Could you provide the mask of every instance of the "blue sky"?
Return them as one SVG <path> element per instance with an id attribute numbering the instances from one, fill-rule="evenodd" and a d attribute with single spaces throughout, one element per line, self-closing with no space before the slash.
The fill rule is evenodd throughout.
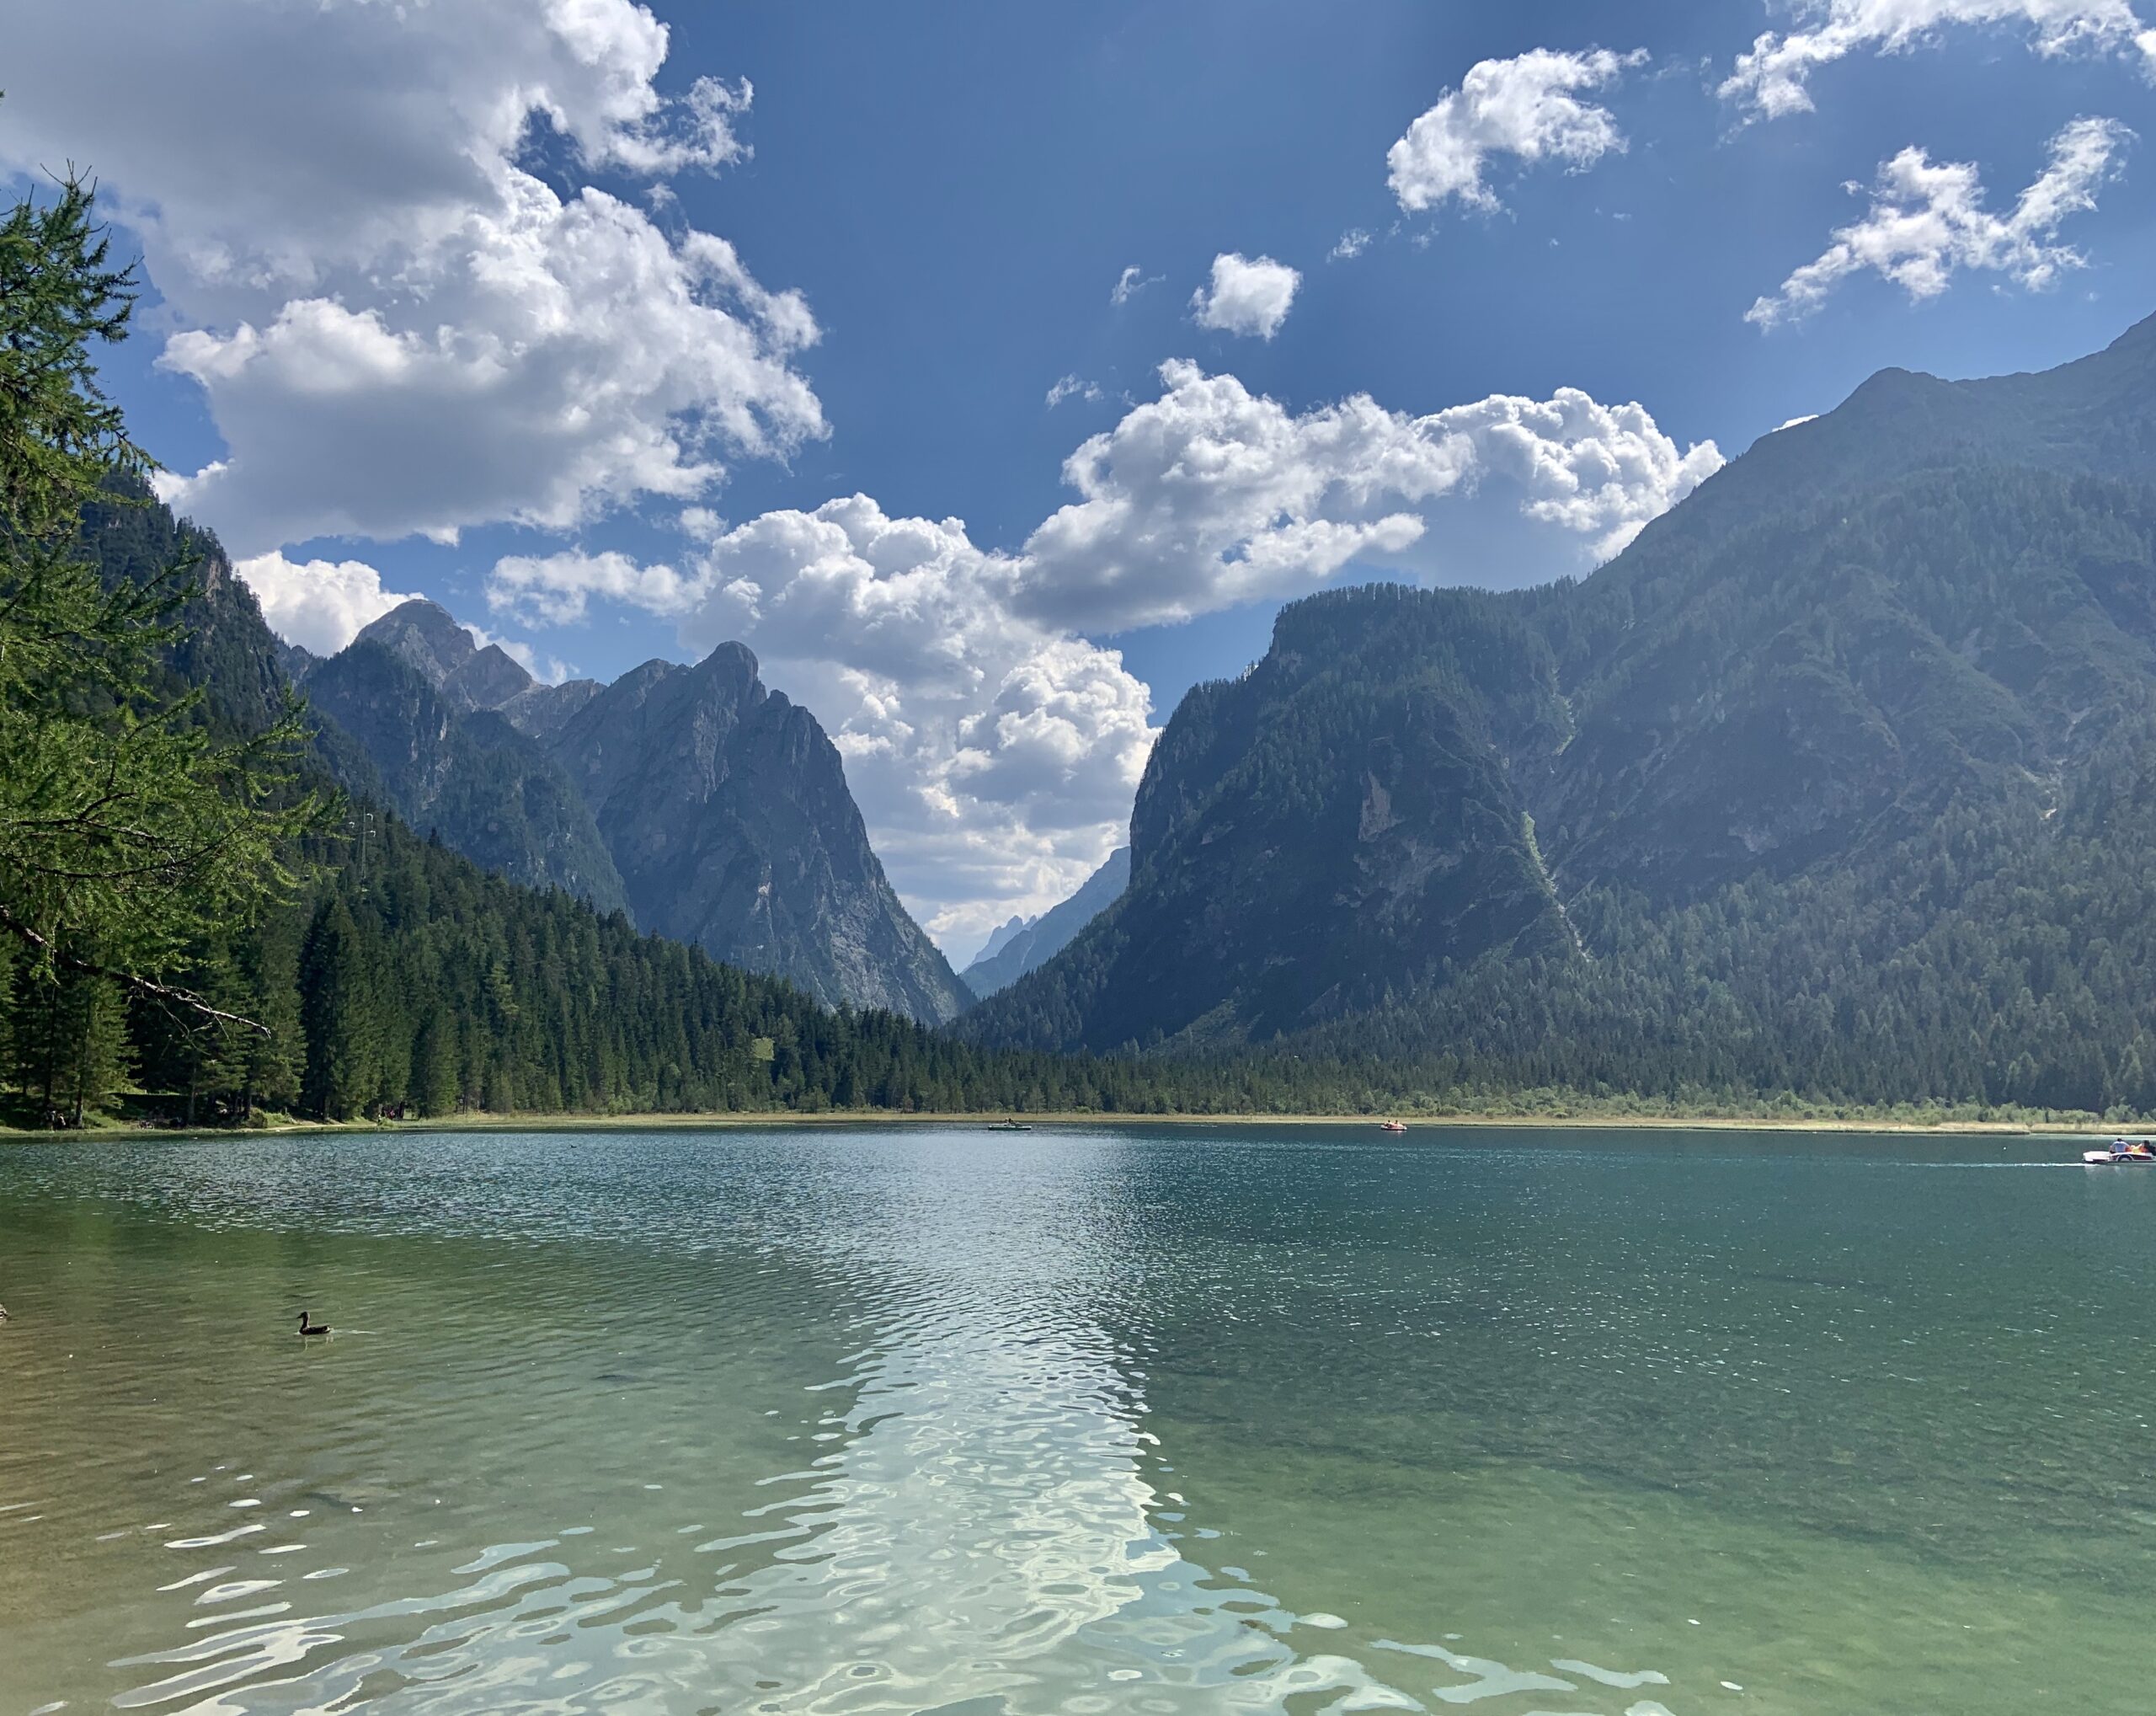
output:
<path id="1" fill-rule="evenodd" d="M 1806 8 L 1720 5 L 741 5 L 476 0 L 417 9 L 294 0 L 23 0 L 0 61 L 0 168 L 77 161 L 99 171 L 154 288 L 137 336 L 107 370 L 140 435 L 182 480 L 178 501 L 226 536 L 286 629 L 327 648 L 397 593 L 426 593 L 548 670 L 601 676 L 739 634 L 835 735 L 894 882 L 961 959 L 1003 917 L 1051 904 L 1113 845 L 1150 737 L 1186 687 L 1260 654 L 1278 601 L 1364 575 L 1513 585 L 1586 569 L 1711 469 L 1788 419 L 1827 409 L 1884 365 L 1958 376 L 2047 366 L 2102 345 L 2155 307 L 2156 220 L 2145 190 L 2156 19 L 2121 0 L 1826 0 Z M 1105 436 L 1086 489 L 1064 462 Z M 1193 306 L 1228 258 L 1214 314 Z"/>

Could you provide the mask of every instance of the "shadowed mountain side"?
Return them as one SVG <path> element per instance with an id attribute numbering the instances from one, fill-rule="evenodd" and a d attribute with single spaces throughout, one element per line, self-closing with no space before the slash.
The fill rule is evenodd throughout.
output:
<path id="1" fill-rule="evenodd" d="M 841 756 L 810 713 L 761 685 L 753 655 L 728 643 L 693 668 L 654 660 L 632 671 L 590 699 L 557 734 L 549 746 L 592 807 L 641 925 L 749 969 L 783 974 L 828 1004 L 882 1007 L 937 1024 L 953 1018 L 971 997 L 890 889 L 846 785 Z"/>
<path id="2" fill-rule="evenodd" d="M 378 640 L 361 639 L 313 670 L 306 685 L 312 704 L 359 742 L 374 763 L 391 804 L 408 822 L 488 869 L 525 885 L 561 887 L 605 911 L 628 909 L 623 884 L 588 809 L 561 767 L 494 711 L 459 712 L 407 660 Z"/>
<path id="3" fill-rule="evenodd" d="M 2156 489 L 2146 479 L 2156 329 L 2145 323 L 2098 355 L 2043 375 L 1957 384 L 1893 373 L 1869 382 L 1838 412 L 1763 441 L 1588 580 L 1502 596 L 1386 587 L 1323 594 L 1283 611 L 1268 656 L 1244 681 L 1194 690 L 1163 735 L 1139 794 L 1129 891 L 1058 957 L 970 1014 L 961 1028 L 979 1041 L 1047 1046 L 1255 1040 L 1288 1032 L 1313 1052 L 1444 1056 L 1627 1087 L 1651 1064 L 1769 1088 L 1984 1089 L 1990 1099 L 2102 1105 L 2156 1066 L 2156 929 L 2083 897 L 2097 876 L 2113 900 L 2139 898 L 2156 687 Z"/>
<path id="4" fill-rule="evenodd" d="M 1049 964 L 979 1008 L 961 1028 L 993 1040 L 1113 1047 L 1126 1043 L 1261 1041 L 1360 1009 L 1485 955 L 1568 954 L 1572 939 L 1540 863 L 1524 807 L 1507 778 L 1497 735 L 1512 742 L 1561 721 L 1547 650 L 1486 597 L 1459 592 L 1433 598 L 1390 585 L 1296 603 L 1280 615 L 1271 652 L 1245 678 L 1197 687 L 1177 709 L 1149 762 L 1132 821 L 1132 882 L 1127 892 Z"/>

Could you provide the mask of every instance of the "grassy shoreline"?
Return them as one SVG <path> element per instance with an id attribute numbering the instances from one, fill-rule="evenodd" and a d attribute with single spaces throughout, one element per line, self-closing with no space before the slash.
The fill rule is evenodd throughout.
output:
<path id="1" fill-rule="evenodd" d="M 507 1133 L 541 1131 L 703 1131 L 901 1125 L 995 1128 L 1012 1116 L 979 1112 L 930 1113 L 849 1110 L 808 1113 L 465 1115 L 436 1120 L 327 1122 L 289 1120 L 239 1128 L 95 1125 L 79 1130 L 39 1131 L 0 1128 L 0 1142 L 112 1141 L 205 1136 L 339 1136 L 454 1131 Z M 2097 1120 L 1924 1120 L 1881 1116 L 1766 1116 L 1615 1114 L 1461 1114 L 1398 1116 L 1411 1131 L 1476 1129 L 1633 1131 L 1652 1131 L 2072 1139 L 2117 1135 L 2122 1128 Z M 1153 1115 L 1074 1111 L 1016 1115 L 1027 1127 L 1363 1127 L 1374 1131 L 1386 1117 L 1374 1114 L 1219 1115 Z"/>

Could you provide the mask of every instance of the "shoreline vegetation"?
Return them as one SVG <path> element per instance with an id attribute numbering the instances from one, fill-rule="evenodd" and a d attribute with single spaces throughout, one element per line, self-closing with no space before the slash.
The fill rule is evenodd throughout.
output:
<path id="1" fill-rule="evenodd" d="M 464 1131 L 480 1133 L 734 1131 L 877 1125 L 998 1128 L 1014 1120 L 1027 1127 L 1147 1126 L 1244 1128 L 1269 1126 L 1371 1127 L 1396 1117 L 1414 1130 L 1659 1131 L 2070 1139 L 2132 1132 L 2136 1124 L 2085 1114 L 2010 1115 L 1939 1110 L 1816 1112 L 1648 1109 L 1572 1104 L 1549 1108 L 1292 1113 L 1153 1113 L 1092 1110 L 1027 1111 L 851 1109 L 627 1113 L 462 1114 L 435 1118 L 323 1121 L 289 1116 L 260 1116 L 241 1126 L 189 1126 L 109 1119 L 77 1129 L 39 1130 L 0 1125 L 0 1142 L 117 1142 L 139 1140 L 318 1134 L 325 1136 Z"/>

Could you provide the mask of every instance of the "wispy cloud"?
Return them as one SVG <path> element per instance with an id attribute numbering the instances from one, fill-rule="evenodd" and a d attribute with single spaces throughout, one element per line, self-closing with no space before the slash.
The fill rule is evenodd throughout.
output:
<path id="1" fill-rule="evenodd" d="M 2118 158 L 2134 135 L 2116 120 L 2086 117 L 2067 125 L 2051 142 L 2049 164 L 2004 216 L 1988 210 L 1977 168 L 1968 163 L 1935 163 L 1923 148 L 1909 147 L 1882 165 L 1865 217 L 1835 232 L 1828 250 L 1790 275 L 1778 292 L 1755 301 L 1745 319 L 1768 329 L 1813 313 L 1841 281 L 1870 270 L 1902 286 L 1916 301 L 1945 292 L 1954 274 L 1964 270 L 1999 273 L 2029 289 L 2047 287 L 2062 272 L 2085 265 L 2082 253 L 2058 240 L 2059 228 L 2070 216 L 2094 209 L 2099 190 L 2116 175 Z"/>

